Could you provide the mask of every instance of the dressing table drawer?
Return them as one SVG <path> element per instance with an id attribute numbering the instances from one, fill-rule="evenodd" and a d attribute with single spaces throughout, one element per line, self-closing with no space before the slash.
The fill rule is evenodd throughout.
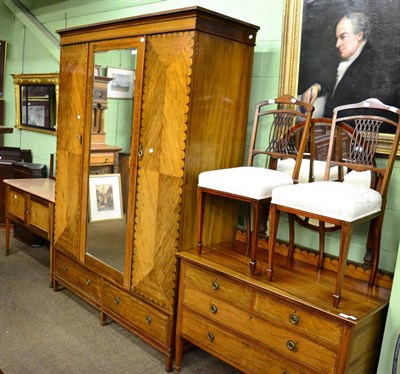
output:
<path id="1" fill-rule="evenodd" d="M 249 373 L 259 373 L 280 374 L 284 373 L 297 374 L 303 374 L 312 373 L 301 367 L 296 367 L 292 362 L 287 362 L 279 357 L 275 357 L 270 351 L 262 349 L 259 345 L 254 343 L 250 340 L 205 318 L 201 318 L 195 313 L 184 307 L 182 317 L 181 335 L 185 338 L 197 345 L 217 355 L 221 355 L 233 363 L 237 364 L 239 368 Z"/>
<path id="2" fill-rule="evenodd" d="M 302 330 L 287 326 L 279 321 L 255 314 L 253 306 L 247 308 L 232 302 L 234 300 L 221 299 L 216 295 L 205 292 L 192 283 L 186 283 L 183 291 L 182 300 L 185 312 L 189 309 L 195 313 L 201 315 L 200 319 L 207 318 L 212 323 L 217 323 L 233 333 L 238 334 L 244 339 L 258 342 L 254 344 L 263 349 L 277 352 L 291 362 L 295 362 L 301 365 L 308 365 L 319 368 L 325 373 L 333 373 L 337 363 L 337 345 L 321 342 L 318 336 L 305 335 Z M 241 284 L 231 281 L 230 285 L 238 286 Z M 229 291 L 229 287 L 225 284 L 227 293 Z M 275 307 L 280 308 L 280 304 L 276 303 Z M 302 321 L 306 319 L 302 316 Z"/>
<path id="3" fill-rule="evenodd" d="M 294 306 L 274 298 L 266 294 L 256 292 L 254 304 L 254 312 L 271 321 L 277 320 L 293 330 L 299 333 L 306 333 L 325 340 L 330 344 L 339 345 L 342 338 L 343 326 L 332 321 L 329 321 L 300 308 L 298 305 Z"/>
<path id="4" fill-rule="evenodd" d="M 141 330 L 145 334 L 162 343 L 163 344 L 167 344 L 170 319 L 169 316 L 158 311 L 153 307 L 150 306 L 130 295 L 126 292 L 112 285 L 106 281 L 104 281 L 103 290 L 103 299 L 104 311 L 107 315 L 107 310 L 111 312 L 109 317 L 118 319 L 118 316 L 122 317 L 124 321 L 132 324 Z"/>
<path id="5" fill-rule="evenodd" d="M 233 282 L 226 277 L 195 267 L 188 265 L 185 277 L 185 283 L 191 284 L 195 287 L 200 288 L 204 291 L 211 294 L 215 297 L 232 300 L 234 302 L 242 305 L 246 307 L 250 307 L 252 292 L 250 288 L 245 286 L 244 284 Z"/>
<path id="6" fill-rule="evenodd" d="M 78 289 L 85 294 L 91 296 L 91 299 L 95 299 L 96 303 L 100 301 L 101 278 L 97 275 L 86 268 L 78 264 L 69 258 L 56 251 L 55 262 L 55 272 L 56 276 L 60 278 L 61 282 L 65 282 L 67 286 L 71 286 L 76 289 Z"/>

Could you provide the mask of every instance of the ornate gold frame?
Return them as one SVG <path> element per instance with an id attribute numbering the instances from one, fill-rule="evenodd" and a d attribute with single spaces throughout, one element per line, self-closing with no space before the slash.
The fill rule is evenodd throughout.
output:
<path id="1" fill-rule="evenodd" d="M 14 84 L 15 96 L 15 127 L 19 129 L 49 134 L 56 135 L 58 115 L 59 89 L 59 73 L 44 73 L 42 74 L 12 74 Z M 54 85 L 55 87 L 56 102 L 55 113 L 55 125 L 54 130 L 49 130 L 39 127 L 24 126 L 21 122 L 21 108 L 20 85 L 36 85 Z"/>
<path id="2" fill-rule="evenodd" d="M 285 0 L 284 6 L 283 25 L 282 44 L 280 68 L 279 95 L 286 94 L 297 96 L 298 88 L 298 81 L 300 58 L 301 36 L 303 5 L 303 0 Z M 383 155 L 388 155 L 393 141 L 394 135 L 381 132 L 379 141 L 377 153 Z M 397 154 L 397 156 L 400 156 L 400 147 Z"/>

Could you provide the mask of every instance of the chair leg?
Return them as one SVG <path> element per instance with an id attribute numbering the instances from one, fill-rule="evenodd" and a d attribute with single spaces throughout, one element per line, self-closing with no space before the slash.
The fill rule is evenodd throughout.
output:
<path id="1" fill-rule="evenodd" d="M 375 283 L 379 262 L 380 254 L 381 237 L 382 229 L 383 217 L 377 217 L 371 221 L 370 225 L 369 236 L 368 242 L 370 242 L 372 247 L 372 261 L 371 272 L 369 280 L 369 286 L 373 286 Z"/>
<path id="2" fill-rule="evenodd" d="M 324 258 L 325 238 L 325 222 L 321 221 L 319 221 L 319 252 L 318 265 L 318 269 L 323 269 L 324 263 Z"/>
<path id="3" fill-rule="evenodd" d="M 341 226 L 340 240 L 339 257 L 338 270 L 336 278 L 335 292 L 333 295 L 333 307 L 338 308 L 341 298 L 341 293 L 342 287 L 346 266 L 348 253 L 352 231 L 352 227 L 351 223 L 347 222 L 343 222 Z"/>
<path id="4" fill-rule="evenodd" d="M 280 212 L 276 207 L 276 205 L 272 204 L 270 205 L 269 220 L 269 249 L 268 254 L 269 256 L 267 268 L 267 277 L 269 281 L 272 281 L 273 273 L 273 260 L 275 249 L 276 239 L 279 220 Z"/>
<path id="5" fill-rule="evenodd" d="M 203 225 L 204 218 L 205 202 L 205 193 L 202 188 L 198 187 L 197 192 L 197 250 L 198 254 L 201 254 L 203 245 L 202 243 Z"/>
<path id="6" fill-rule="evenodd" d="M 257 261 L 256 260 L 256 254 L 258 246 L 259 227 L 260 215 L 260 204 L 258 201 L 252 203 L 252 216 L 253 220 L 252 229 L 251 241 L 250 264 L 250 269 L 251 275 L 255 273 Z"/>
<path id="7" fill-rule="evenodd" d="M 368 266 L 371 266 L 373 262 L 373 240 L 374 236 L 373 231 L 373 219 L 370 223 L 369 227 L 367 243 L 366 247 L 366 251 L 363 260 L 364 260 L 364 264 Z"/>
<path id="8" fill-rule="evenodd" d="M 295 230 L 294 223 L 294 218 L 293 214 L 288 213 L 289 231 L 289 238 L 288 255 L 288 259 L 292 259 L 293 258 L 294 250 Z"/>

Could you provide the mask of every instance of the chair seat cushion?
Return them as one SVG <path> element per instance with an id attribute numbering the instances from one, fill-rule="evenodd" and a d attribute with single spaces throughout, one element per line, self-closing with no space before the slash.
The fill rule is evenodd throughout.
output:
<path id="1" fill-rule="evenodd" d="M 292 175 L 295 165 L 295 160 L 291 158 L 278 160 L 277 170 Z M 302 162 L 298 179 L 299 183 L 309 183 L 310 163 L 310 159 L 303 159 Z M 322 181 L 324 177 L 326 165 L 325 161 L 318 160 L 314 160 L 313 166 L 314 168 L 314 177 L 315 181 Z M 338 167 L 336 166 L 331 169 L 330 176 L 330 180 L 338 180 Z"/>
<path id="2" fill-rule="evenodd" d="M 272 191 L 272 203 L 312 213 L 350 222 L 377 212 L 381 211 L 382 199 L 381 194 L 372 189 L 366 187 L 345 183 L 329 181 L 321 181 L 313 183 L 300 184 L 289 186 L 278 187 Z"/>
<path id="3" fill-rule="evenodd" d="M 278 186 L 289 185 L 293 184 L 292 178 L 287 174 L 274 170 L 264 168 L 243 166 L 234 168 L 222 169 L 203 172 L 199 174 L 198 185 L 200 187 L 221 191 L 258 200 L 270 197 L 273 189 Z"/>
<path id="4" fill-rule="evenodd" d="M 344 178 L 343 182 L 357 185 L 367 187 L 367 188 L 370 186 L 371 182 L 371 171 L 362 171 L 360 172 L 353 170 L 352 171 L 344 176 Z"/>

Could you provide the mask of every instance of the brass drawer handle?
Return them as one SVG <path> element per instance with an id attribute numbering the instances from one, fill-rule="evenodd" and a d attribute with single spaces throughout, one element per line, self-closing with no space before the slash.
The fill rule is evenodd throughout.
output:
<path id="1" fill-rule="evenodd" d="M 86 283 L 88 286 L 91 284 L 91 280 L 89 279 L 88 280 L 87 278 Z"/>
<path id="2" fill-rule="evenodd" d="M 152 318 L 150 316 L 146 316 L 146 322 L 149 324 L 153 323 L 152 322 Z"/>
<path id="3" fill-rule="evenodd" d="M 63 268 L 64 268 L 64 271 L 68 271 L 68 265 L 65 264 Z"/>
<path id="4" fill-rule="evenodd" d="M 210 332 L 208 334 L 208 339 L 210 342 L 214 342 L 215 338 L 214 334 Z"/>
<path id="5" fill-rule="evenodd" d="M 297 325 L 299 321 L 299 319 L 297 315 L 296 314 L 292 314 L 290 317 L 290 321 L 293 325 Z"/>
<path id="6" fill-rule="evenodd" d="M 217 290 L 219 287 L 219 285 L 217 281 L 213 281 L 211 287 L 212 285 L 212 288 L 213 290 Z"/>
<path id="7" fill-rule="evenodd" d="M 114 298 L 114 302 L 117 306 L 120 302 L 120 299 L 117 297 Z"/>
<path id="8" fill-rule="evenodd" d="M 217 306 L 213 304 L 210 306 L 210 309 L 211 313 L 216 314 L 218 310 Z"/>
<path id="9" fill-rule="evenodd" d="M 294 341 L 290 340 L 288 340 L 287 344 L 287 348 L 292 351 L 294 351 L 296 348 L 296 343 Z"/>

